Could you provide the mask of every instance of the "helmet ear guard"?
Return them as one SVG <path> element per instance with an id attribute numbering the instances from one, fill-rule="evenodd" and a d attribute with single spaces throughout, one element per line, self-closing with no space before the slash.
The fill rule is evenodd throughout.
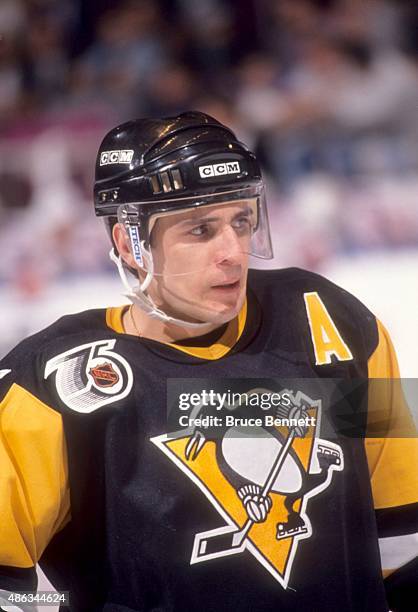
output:
<path id="1" fill-rule="evenodd" d="M 130 273 L 133 277 L 137 276 L 138 271 L 127 263 L 121 256 L 113 235 L 114 226 L 119 223 L 117 216 L 110 216 L 108 217 L 104 217 L 105 227 L 110 239 L 112 246 L 109 256 L 112 262 L 115 263 L 115 257 L 120 258 L 123 265 Z M 129 248 L 128 236 L 126 234 L 126 244 Z"/>
<path id="2" fill-rule="evenodd" d="M 96 215 L 107 218 L 113 246 L 111 258 L 117 266 L 128 297 L 151 316 L 184 326 L 199 327 L 208 323 L 191 323 L 170 317 L 159 309 L 146 292 L 153 278 L 164 275 L 160 270 L 155 270 L 151 234 L 158 219 L 190 211 L 191 215 L 197 210 L 228 205 L 238 214 L 246 208 L 252 215 L 252 227 L 251 244 L 244 247 L 246 252 L 257 257 L 273 258 L 264 189 L 259 166 L 255 157 L 234 135 L 230 130 L 208 115 L 196 111 L 157 121 L 141 119 L 123 124 L 108 133 L 101 144 L 97 158 L 94 194 Z M 127 242 L 137 268 L 132 268 L 119 256 L 111 231 L 117 221 L 125 228 Z M 139 282 L 131 286 L 127 277 L 127 271 Z M 139 280 L 139 269 L 145 272 L 145 280 Z M 190 274 L 181 272 L 174 275 Z"/>

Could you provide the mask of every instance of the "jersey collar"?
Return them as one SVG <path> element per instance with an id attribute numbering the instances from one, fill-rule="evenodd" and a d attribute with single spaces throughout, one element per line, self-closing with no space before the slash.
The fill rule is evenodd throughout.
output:
<path id="1" fill-rule="evenodd" d="M 244 330 L 247 317 L 247 298 L 237 317 L 230 321 L 221 337 L 211 345 L 206 347 L 198 346 L 186 346 L 173 343 L 160 343 L 175 349 L 190 356 L 199 358 L 205 360 L 216 360 L 221 358 L 227 354 L 234 346 L 242 336 Z M 125 334 L 122 319 L 123 315 L 126 310 L 126 304 L 125 306 L 111 307 L 106 310 L 106 323 L 108 327 L 117 333 Z"/>

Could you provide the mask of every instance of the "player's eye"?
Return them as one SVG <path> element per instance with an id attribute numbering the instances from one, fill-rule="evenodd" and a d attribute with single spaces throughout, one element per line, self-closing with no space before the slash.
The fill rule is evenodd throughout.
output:
<path id="1" fill-rule="evenodd" d="M 207 224 L 200 224 L 202 225 L 195 226 L 190 232 L 192 235 L 200 237 L 203 236 L 207 236 L 209 233 L 209 228 Z"/>
<path id="2" fill-rule="evenodd" d="M 249 216 L 241 216 L 243 217 L 239 217 L 232 222 L 232 227 L 235 229 L 242 231 L 250 231 L 252 228 L 252 222 Z"/>

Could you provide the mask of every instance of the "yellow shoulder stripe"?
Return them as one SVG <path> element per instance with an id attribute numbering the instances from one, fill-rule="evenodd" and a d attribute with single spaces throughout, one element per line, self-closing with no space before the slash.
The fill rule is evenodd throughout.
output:
<path id="1" fill-rule="evenodd" d="M 365 441 L 365 445 L 370 475 L 375 508 L 386 508 L 418 502 L 418 434 L 403 392 L 396 355 L 389 334 L 383 325 L 378 320 L 378 345 L 368 361 L 369 389 L 368 414 L 368 436 Z"/>
<path id="2" fill-rule="evenodd" d="M 377 319 L 376 319 L 378 330 L 378 343 L 376 348 L 368 361 L 368 373 L 369 379 L 378 378 L 376 379 L 387 378 L 399 378 L 400 376 L 396 355 L 389 333 L 381 322 Z"/>
<path id="3" fill-rule="evenodd" d="M 67 457 L 61 415 L 53 410 L 29 392 L 17 384 L 13 384 L 0 404 L 0 565 L 20 567 L 31 567 L 37 562 L 53 535 L 68 522 L 70 510 L 68 480 Z"/>

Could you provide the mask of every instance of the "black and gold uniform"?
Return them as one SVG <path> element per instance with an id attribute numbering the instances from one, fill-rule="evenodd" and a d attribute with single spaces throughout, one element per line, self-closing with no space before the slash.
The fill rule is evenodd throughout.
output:
<path id="1" fill-rule="evenodd" d="M 185 343 L 165 344 L 123 333 L 123 307 L 89 311 L 65 317 L 20 344 L 0 363 L 0 589 L 12 591 L 36 588 L 35 566 L 38 561 L 57 588 L 70 591 L 71 610 L 84 612 L 173 611 L 242 611 L 377 612 L 418 610 L 417 553 L 409 552 L 418 531 L 418 445 L 412 421 L 396 383 L 399 374 L 391 342 L 385 329 L 358 300 L 322 277 L 297 269 L 249 272 L 247 300 L 238 317 L 213 334 Z M 194 429 L 170 431 L 167 422 L 167 379 L 249 380 L 249 388 L 267 388 L 272 380 L 308 380 L 301 396 L 306 412 L 317 417 L 309 433 L 288 441 L 285 460 L 264 497 L 264 510 L 256 503 L 270 470 L 268 461 L 284 450 L 286 439 L 283 430 L 266 430 L 265 436 L 237 440 L 226 427 L 222 440 L 215 440 Z M 353 411 L 339 420 L 340 403 L 325 400 L 318 406 L 322 379 L 338 381 L 339 388 L 357 380 L 355 390 L 344 394 Z M 369 396 L 369 404 L 356 414 L 356 405 Z M 238 540 L 233 537 L 246 525 Z"/>

